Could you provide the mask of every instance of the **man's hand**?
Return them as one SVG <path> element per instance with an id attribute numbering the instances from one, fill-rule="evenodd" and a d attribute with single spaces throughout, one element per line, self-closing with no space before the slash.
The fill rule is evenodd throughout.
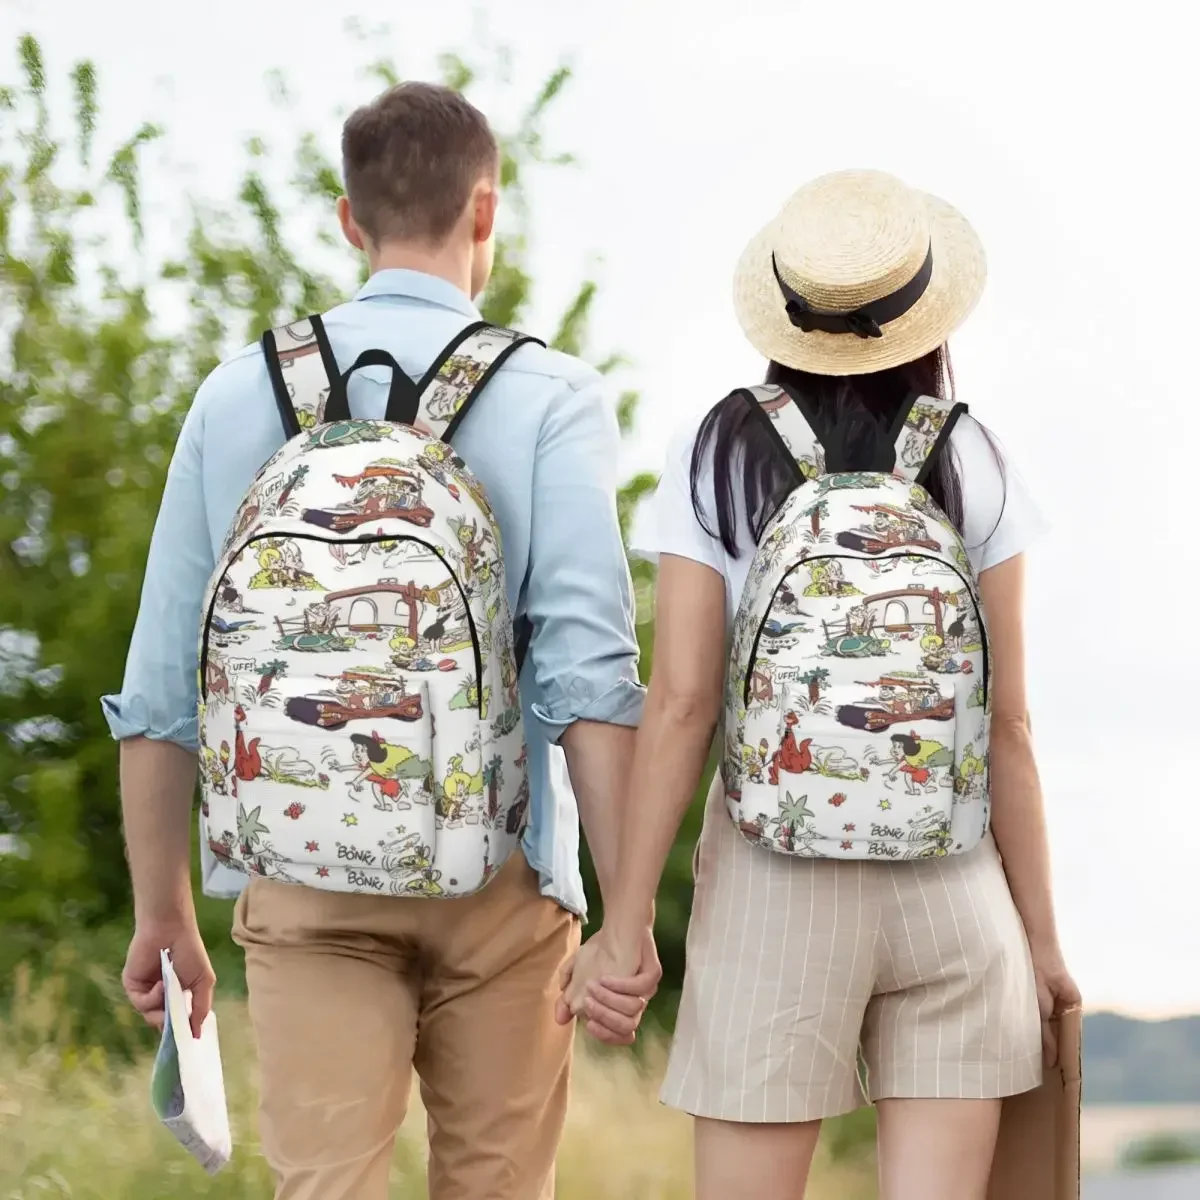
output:
<path id="1" fill-rule="evenodd" d="M 610 945 L 603 929 L 585 943 L 573 960 L 564 968 L 560 980 L 563 992 L 557 1004 L 556 1017 L 561 1025 L 581 1016 L 590 1035 L 607 1045 L 632 1045 L 648 1002 L 656 992 L 662 973 L 651 929 L 644 930 L 641 945 L 631 953 Z"/>
<path id="2" fill-rule="evenodd" d="M 212 1007 L 215 977 L 196 923 L 194 918 L 187 922 L 171 926 L 137 926 L 130 944 L 122 977 L 123 986 L 134 1007 L 154 1029 L 163 1029 L 165 1000 L 160 951 L 169 949 L 175 971 L 184 990 L 191 992 L 192 1004 L 190 1022 L 193 1036 L 198 1038 L 203 1021 Z"/>

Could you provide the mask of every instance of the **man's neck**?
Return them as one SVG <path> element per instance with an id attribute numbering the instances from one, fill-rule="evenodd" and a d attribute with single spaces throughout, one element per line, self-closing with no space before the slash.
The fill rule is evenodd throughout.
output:
<path id="1" fill-rule="evenodd" d="M 371 275 L 386 269 L 401 269 L 419 272 L 446 280 L 470 298 L 471 263 L 470 251 L 448 246 L 432 249 L 413 244 L 389 243 L 381 246 L 368 262 Z"/>

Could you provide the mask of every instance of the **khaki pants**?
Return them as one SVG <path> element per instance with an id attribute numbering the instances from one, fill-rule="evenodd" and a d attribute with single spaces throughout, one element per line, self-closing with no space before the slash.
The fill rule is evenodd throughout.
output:
<path id="1" fill-rule="evenodd" d="M 555 1156 L 565 1117 L 573 1029 L 555 1024 L 558 969 L 579 944 L 579 921 L 538 892 L 536 876 L 518 850 L 484 891 L 465 899 L 441 900 L 333 893 L 256 878 L 237 903 L 233 938 L 245 949 L 251 1012 L 262 1075 L 261 1134 L 264 1152 L 278 1179 L 277 1200 L 384 1200 L 395 1135 L 405 1115 L 415 1065 L 428 1115 L 430 1200 L 551 1200 Z"/>

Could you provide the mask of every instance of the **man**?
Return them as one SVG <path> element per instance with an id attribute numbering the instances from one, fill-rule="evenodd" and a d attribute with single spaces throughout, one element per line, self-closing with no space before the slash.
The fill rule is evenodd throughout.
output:
<path id="1" fill-rule="evenodd" d="M 532 814 L 522 848 L 480 894 L 447 901 L 339 894 L 255 879 L 237 900 L 234 938 L 243 946 L 262 1075 L 261 1134 L 283 1200 L 371 1200 L 384 1197 L 394 1134 L 405 1113 L 415 1063 L 429 1117 L 432 1200 L 549 1197 L 567 1097 L 572 1028 L 554 1018 L 560 975 L 577 947 L 583 904 L 575 805 L 561 780 L 561 744 L 603 891 L 613 876 L 623 783 L 642 703 L 627 570 L 615 509 L 618 427 L 596 372 L 572 357 L 527 345 L 507 360 L 456 435 L 455 446 L 487 490 L 502 533 L 511 610 L 531 619 L 533 634 L 521 691 L 527 729 Z M 169 947 L 182 983 L 193 992 L 195 1030 L 211 1006 L 214 977 L 198 932 L 189 882 L 191 811 L 197 768 L 197 637 L 205 588 L 241 496 L 283 438 L 263 355 L 253 345 L 220 366 L 201 386 L 183 427 L 167 479 L 122 693 L 104 703 L 121 751 L 122 796 L 137 921 L 123 980 L 131 1000 L 153 1025 L 163 1020 L 158 951 Z M 492 271 L 499 155 L 485 118 L 452 90 L 405 83 L 350 116 L 342 135 L 346 192 L 337 210 L 347 240 L 365 253 L 372 274 L 355 299 L 324 317 L 334 354 L 344 368 L 370 347 L 388 350 L 412 378 L 419 378 L 457 332 L 479 317 L 472 303 Z M 628 1043 L 659 971 L 648 932 L 637 996 L 610 996 L 588 1023 L 601 1040 Z M 353 375 L 350 394 L 356 416 L 382 418 L 389 380 L 370 367 Z"/>

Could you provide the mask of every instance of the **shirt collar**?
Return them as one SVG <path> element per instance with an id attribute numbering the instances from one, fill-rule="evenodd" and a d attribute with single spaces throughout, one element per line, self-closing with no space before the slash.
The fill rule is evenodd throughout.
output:
<path id="1" fill-rule="evenodd" d="M 356 294 L 357 301 L 383 296 L 391 296 L 409 298 L 440 306 L 477 320 L 481 319 L 477 308 L 461 290 L 447 280 L 421 272 L 405 269 L 390 268 L 376 271 Z"/>

